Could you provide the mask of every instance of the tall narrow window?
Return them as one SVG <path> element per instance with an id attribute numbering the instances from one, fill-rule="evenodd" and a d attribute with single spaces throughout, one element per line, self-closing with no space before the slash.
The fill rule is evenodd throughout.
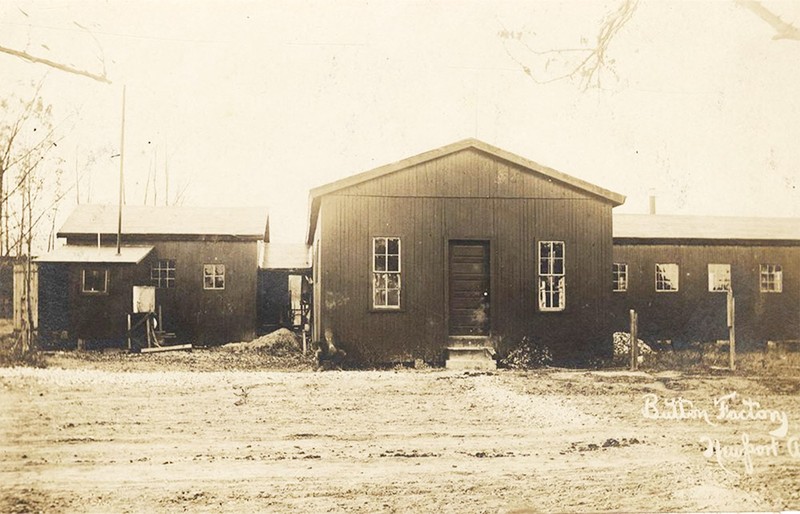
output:
<path id="1" fill-rule="evenodd" d="M 770 264 L 760 264 L 760 291 L 763 293 L 773 292 L 778 293 L 782 292 L 782 270 L 780 265 Z"/>
<path id="2" fill-rule="evenodd" d="M 731 287 L 731 268 L 729 264 L 708 264 L 708 290 L 711 292 L 727 292 Z"/>
<path id="3" fill-rule="evenodd" d="M 82 272 L 82 293 L 87 294 L 105 294 L 108 290 L 108 269 L 84 269 Z"/>
<path id="4" fill-rule="evenodd" d="M 655 290 L 658 292 L 677 292 L 679 289 L 679 265 L 675 263 L 668 263 L 664 264 L 655 264 Z"/>
<path id="5" fill-rule="evenodd" d="M 613 263 L 612 274 L 613 272 L 613 292 L 623 292 L 627 291 L 628 287 L 628 265 L 625 263 Z"/>
<path id="6" fill-rule="evenodd" d="M 565 267 L 564 263 L 565 249 L 564 241 L 541 241 L 539 245 L 539 276 L 538 280 L 539 306 L 540 311 L 562 311 L 565 307 Z"/>
<path id="7" fill-rule="evenodd" d="M 151 267 L 151 284 L 159 288 L 171 288 L 175 287 L 175 260 L 159 260 Z"/>
<path id="8" fill-rule="evenodd" d="M 401 294 L 401 243 L 400 238 L 392 237 L 374 237 L 373 242 L 373 261 L 372 265 L 373 281 L 373 307 L 377 309 L 399 309 Z"/>
<path id="9" fill-rule="evenodd" d="M 209 290 L 221 290 L 225 289 L 225 264 L 205 264 L 203 273 L 204 289 Z"/>

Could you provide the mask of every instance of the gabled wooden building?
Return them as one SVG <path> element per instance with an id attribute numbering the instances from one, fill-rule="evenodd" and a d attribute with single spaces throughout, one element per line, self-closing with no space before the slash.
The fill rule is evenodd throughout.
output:
<path id="1" fill-rule="evenodd" d="M 624 327 L 630 308 L 638 311 L 640 336 L 648 340 L 670 340 L 677 343 L 728 340 L 726 297 L 728 289 L 732 288 L 736 303 L 736 334 L 741 348 L 755 347 L 767 340 L 800 340 L 800 220 L 789 218 L 752 218 L 617 214 L 614 218 L 613 300 L 608 308 L 617 325 Z"/>
<path id="2" fill-rule="evenodd" d="M 161 329 L 175 334 L 176 341 L 202 345 L 252 339 L 256 330 L 257 275 L 260 243 L 270 240 L 267 210 L 259 208 L 212 208 L 127 206 L 123 208 L 121 246 L 118 254 L 116 247 L 118 210 L 117 206 L 81 205 L 71 214 L 57 235 L 66 239 L 66 245 L 38 259 L 39 275 L 39 335 L 45 342 L 82 340 L 99 345 L 119 345 L 124 341 L 127 330 L 127 315 L 133 311 L 133 286 L 154 286 L 163 321 Z"/>
<path id="3" fill-rule="evenodd" d="M 419 358 L 441 363 L 452 341 L 467 339 L 505 350 L 525 337 L 547 345 L 558 360 L 578 362 L 611 352 L 611 329 L 606 310 L 611 297 L 612 233 L 612 208 L 625 202 L 623 196 L 471 138 L 311 190 L 307 241 L 313 253 L 313 336 L 317 341 L 330 332 L 352 359 L 362 362 L 384 362 Z"/>

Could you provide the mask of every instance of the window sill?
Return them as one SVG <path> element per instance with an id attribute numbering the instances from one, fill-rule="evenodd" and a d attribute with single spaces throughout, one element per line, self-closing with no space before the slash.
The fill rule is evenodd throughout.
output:
<path id="1" fill-rule="evenodd" d="M 371 313 L 402 313 L 406 312 L 406 309 L 401 307 L 402 308 L 377 308 L 373 307 L 369 309 L 370 314 Z"/>

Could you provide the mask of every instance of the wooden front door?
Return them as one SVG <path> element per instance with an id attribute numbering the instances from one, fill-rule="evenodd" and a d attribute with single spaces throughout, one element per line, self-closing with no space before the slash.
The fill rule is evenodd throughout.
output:
<path id="1" fill-rule="evenodd" d="M 489 271 L 489 241 L 450 241 L 449 246 L 448 270 L 449 274 L 449 334 L 453 336 L 484 336 L 489 335 L 490 322 L 490 301 L 489 294 L 490 290 Z"/>

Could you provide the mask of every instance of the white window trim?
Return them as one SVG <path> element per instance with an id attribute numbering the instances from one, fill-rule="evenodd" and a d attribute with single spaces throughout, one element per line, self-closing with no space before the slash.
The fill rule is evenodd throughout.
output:
<path id="1" fill-rule="evenodd" d="M 176 283 L 176 275 L 175 277 L 176 265 L 174 259 L 158 259 L 151 268 L 151 285 L 161 289 L 171 289 L 175 287 Z M 162 278 L 161 272 L 165 272 L 165 274 Z M 165 266 L 161 267 L 164 262 Z"/>
<path id="2" fill-rule="evenodd" d="M 680 288 L 680 267 L 679 263 L 670 262 L 668 263 L 655 263 L 654 272 L 654 284 L 655 292 L 660 293 L 675 293 L 679 292 Z M 675 278 L 675 289 L 658 289 L 658 266 L 666 266 L 668 265 L 673 265 L 677 267 L 677 272 Z"/>
<path id="3" fill-rule="evenodd" d="M 217 291 L 224 290 L 226 286 L 226 279 L 227 269 L 225 265 L 226 264 L 214 263 L 203 264 L 203 290 L 215 290 Z M 206 266 L 214 266 L 214 273 L 211 275 L 213 284 L 212 287 L 208 287 L 205 280 L 206 276 Z M 222 287 L 216 287 L 216 282 L 215 277 L 222 276 Z M 218 266 L 222 266 L 222 273 L 217 275 L 216 270 Z"/>
<path id="4" fill-rule="evenodd" d="M 614 271 L 612 266 L 612 292 L 627 292 L 629 283 L 628 276 L 628 263 L 616 262 L 612 265 L 624 267 L 624 273 L 618 272 L 620 276 L 624 274 L 625 279 L 624 282 L 624 287 L 620 288 L 613 286 L 613 275 Z M 620 282 L 617 280 L 618 284 Z"/>
<path id="5" fill-rule="evenodd" d="M 759 274 L 758 278 L 759 284 L 759 289 L 761 293 L 769 294 L 772 293 L 783 293 L 783 277 L 782 266 L 779 264 L 759 264 Z M 772 274 L 773 274 L 775 278 L 772 283 L 776 286 L 774 289 L 763 289 L 761 277 L 764 273 L 764 268 L 773 268 Z"/>
<path id="6" fill-rule="evenodd" d="M 371 279 L 372 285 L 371 290 L 372 294 L 371 301 L 372 309 L 377 310 L 400 310 L 403 304 L 402 291 L 402 238 L 398 236 L 373 236 L 371 242 L 372 246 L 371 251 Z M 375 275 L 380 273 L 385 274 L 396 274 L 398 279 L 398 305 L 375 305 L 375 298 L 376 289 L 375 284 Z M 390 272 L 388 271 L 379 271 L 375 269 L 376 256 L 375 251 L 375 244 L 377 239 L 382 239 L 386 240 L 386 248 L 388 256 L 388 240 L 392 239 L 396 239 L 398 243 L 398 270 Z M 387 266 L 388 268 L 388 257 L 387 256 Z"/>
<path id="7" fill-rule="evenodd" d="M 564 241 L 554 240 L 548 240 L 544 241 L 539 241 L 537 245 L 537 259 L 536 263 L 537 279 L 537 301 L 540 312 L 561 312 L 565 310 L 566 306 L 566 245 Z M 548 244 L 558 243 L 562 245 L 562 274 L 541 274 L 541 256 L 542 244 Z M 543 287 L 544 283 L 541 279 L 546 277 L 561 277 L 560 285 L 556 285 L 560 288 L 559 300 L 560 304 L 554 307 L 546 307 L 543 295 Z"/>
<path id="8" fill-rule="evenodd" d="M 82 294 L 91 295 L 101 295 L 108 294 L 109 275 L 109 271 L 106 267 L 106 269 L 82 269 L 81 276 L 81 290 Z M 99 271 L 103 272 L 104 276 L 104 287 L 102 291 L 88 290 L 86 288 L 86 271 Z"/>
<path id="9" fill-rule="evenodd" d="M 708 279 L 708 291 L 714 293 L 727 293 L 732 286 L 732 272 L 730 264 L 722 263 L 709 263 L 707 267 Z M 721 266 L 726 266 L 728 271 L 728 282 L 726 288 L 720 289 L 714 288 L 717 282 L 717 278 L 716 274 L 712 270 L 712 266 L 718 267 Z"/>

